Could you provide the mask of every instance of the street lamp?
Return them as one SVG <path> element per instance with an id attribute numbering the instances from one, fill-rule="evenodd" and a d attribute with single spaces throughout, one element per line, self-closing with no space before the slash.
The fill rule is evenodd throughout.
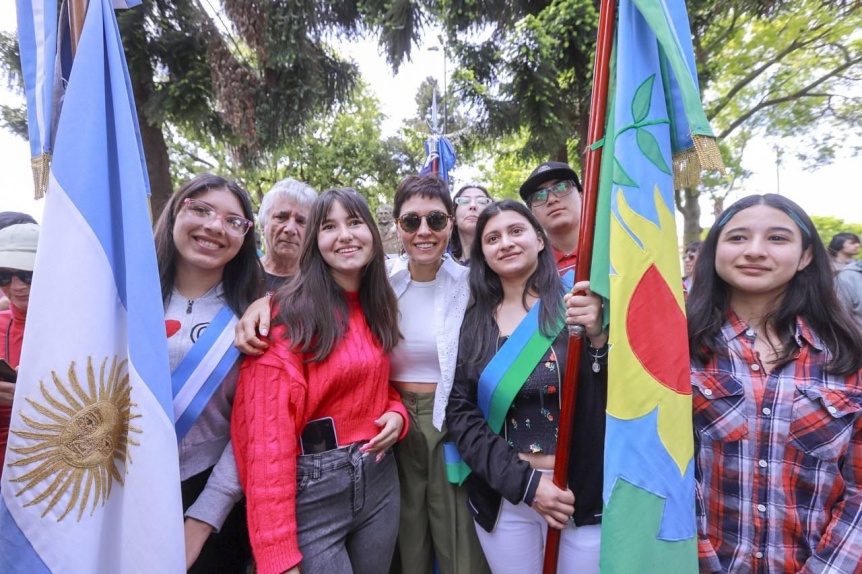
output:
<path id="1" fill-rule="evenodd" d="M 448 111 L 447 109 L 448 105 L 447 82 L 447 59 L 445 39 L 442 34 L 438 34 L 437 38 L 440 43 L 440 46 L 432 46 L 427 49 L 430 51 L 441 51 L 443 55 L 443 129 L 442 133 L 445 135 L 447 133 Z"/>

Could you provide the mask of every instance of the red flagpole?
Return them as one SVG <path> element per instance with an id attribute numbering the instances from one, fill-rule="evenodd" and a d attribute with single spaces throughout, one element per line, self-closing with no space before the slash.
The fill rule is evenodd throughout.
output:
<path id="1" fill-rule="evenodd" d="M 610 65 L 615 22 L 616 0 L 602 0 L 601 5 L 594 68 L 594 76 L 588 132 L 588 144 L 585 156 L 584 191 L 578 239 L 578 262 L 576 270 L 575 282 L 589 280 L 593 247 L 602 148 L 592 149 L 592 145 L 604 137 Z M 568 481 L 568 462 L 571 449 L 574 415 L 577 396 L 580 358 L 583 349 L 584 331 L 580 328 L 570 330 L 565 375 L 562 387 L 561 413 L 554 470 L 554 483 L 560 488 L 565 489 Z M 543 574 L 556 574 L 559 550 L 561 531 L 549 527 L 544 559 Z"/>

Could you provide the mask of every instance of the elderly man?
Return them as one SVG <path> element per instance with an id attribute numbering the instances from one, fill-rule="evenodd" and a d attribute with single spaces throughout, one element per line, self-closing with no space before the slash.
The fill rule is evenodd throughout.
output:
<path id="1" fill-rule="evenodd" d="M 277 182 L 263 198 L 258 215 L 266 247 L 266 251 L 261 260 L 266 274 L 266 289 L 271 292 L 286 282 L 296 273 L 308 216 L 312 204 L 317 197 L 317 192 L 307 184 L 288 178 Z"/>

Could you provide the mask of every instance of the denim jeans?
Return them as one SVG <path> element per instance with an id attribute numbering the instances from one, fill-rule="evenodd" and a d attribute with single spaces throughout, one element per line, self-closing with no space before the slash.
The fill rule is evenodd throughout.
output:
<path id="1" fill-rule="evenodd" d="M 357 443 L 324 453 L 298 456 L 296 476 L 297 483 L 296 516 L 299 546 L 303 556 L 301 566 L 303 574 L 379 574 L 387 572 L 393 555 L 399 523 L 400 505 L 400 493 L 395 460 L 390 450 L 378 464 L 374 455 L 363 456 Z"/>

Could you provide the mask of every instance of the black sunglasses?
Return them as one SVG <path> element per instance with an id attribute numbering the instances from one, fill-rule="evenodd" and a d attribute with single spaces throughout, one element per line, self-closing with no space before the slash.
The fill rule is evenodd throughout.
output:
<path id="1" fill-rule="evenodd" d="M 17 277 L 26 284 L 30 285 L 32 281 L 33 273 L 32 271 L 13 270 L 9 271 L 0 271 L 0 286 L 8 286 L 12 281 L 13 277 Z"/>
<path id="2" fill-rule="evenodd" d="M 434 231 L 442 231 L 447 225 L 452 216 L 440 211 L 432 211 L 425 215 L 420 215 L 412 212 L 401 215 L 397 220 L 402 229 L 406 232 L 411 233 L 415 232 L 420 228 L 423 217 L 429 228 Z"/>

